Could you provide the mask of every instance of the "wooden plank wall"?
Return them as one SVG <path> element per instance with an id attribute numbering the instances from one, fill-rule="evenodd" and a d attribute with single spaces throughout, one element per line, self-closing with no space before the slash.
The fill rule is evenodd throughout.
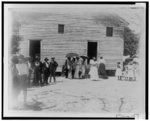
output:
<path id="1" fill-rule="evenodd" d="M 29 40 L 42 40 L 41 43 L 41 55 L 42 61 L 46 56 L 50 59 L 53 55 L 54 56 L 59 65 L 59 69 L 57 70 L 60 70 L 65 60 L 65 55 L 68 53 L 72 52 L 77 53 L 80 55 L 86 55 L 87 53 L 87 42 L 90 41 L 94 41 L 98 42 L 98 57 L 103 56 L 106 60 L 106 68 L 109 69 L 115 69 L 116 67 L 116 62 L 117 62 L 122 60 L 123 52 L 123 31 L 124 27 L 122 26 L 118 27 L 114 27 L 114 30 L 113 37 L 106 37 L 106 27 L 101 24 L 97 24 L 91 19 L 82 19 L 71 17 L 59 16 L 55 15 L 30 24 L 31 25 L 22 26 L 20 33 L 23 37 L 24 38 L 24 42 L 22 42 L 20 46 L 22 54 L 23 53 L 25 53 L 25 55 L 29 55 Z M 58 31 L 58 24 L 63 24 L 65 25 L 65 29 L 64 34 L 59 34 Z M 109 25 L 107 26 L 111 26 L 113 25 Z"/>

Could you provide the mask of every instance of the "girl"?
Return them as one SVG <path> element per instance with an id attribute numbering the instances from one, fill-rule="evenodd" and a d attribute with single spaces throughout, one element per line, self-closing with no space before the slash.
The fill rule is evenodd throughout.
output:
<path id="1" fill-rule="evenodd" d="M 116 74 L 115 74 L 118 78 L 118 80 L 121 80 L 122 73 L 121 64 L 120 62 L 117 62 L 117 65 Z"/>

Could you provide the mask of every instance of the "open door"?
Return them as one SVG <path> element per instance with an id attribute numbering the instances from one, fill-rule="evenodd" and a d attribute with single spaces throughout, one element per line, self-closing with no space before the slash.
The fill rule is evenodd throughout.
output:
<path id="1" fill-rule="evenodd" d="M 29 55 L 34 58 L 35 58 L 36 54 L 37 55 L 40 57 L 41 43 L 41 41 L 39 40 L 30 40 L 30 50 Z"/>
<path id="2" fill-rule="evenodd" d="M 97 42 L 88 42 L 88 45 L 87 52 L 88 50 L 87 54 L 90 59 L 94 57 L 97 58 Z"/>

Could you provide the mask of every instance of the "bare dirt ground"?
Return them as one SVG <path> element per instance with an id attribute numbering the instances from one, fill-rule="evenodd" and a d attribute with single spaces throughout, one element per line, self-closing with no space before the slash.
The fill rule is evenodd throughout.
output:
<path id="1" fill-rule="evenodd" d="M 41 87 L 38 87 L 28 88 L 28 94 L 27 105 L 25 106 L 20 103 L 23 101 L 22 95 L 20 95 L 19 100 L 19 104 L 20 102 L 19 108 L 16 110 L 23 111 L 36 111 L 40 112 L 44 111 L 57 112 L 71 112 L 76 113 L 74 112 L 83 113 L 134 113 L 138 112 L 139 104 L 139 95 L 138 93 L 140 88 L 139 87 L 139 81 L 119 81 L 114 77 L 110 77 L 109 79 L 103 80 L 105 79 L 101 79 L 98 81 L 92 81 L 89 79 L 66 79 L 63 77 L 58 77 L 56 83 L 52 83 L 49 85 Z"/>

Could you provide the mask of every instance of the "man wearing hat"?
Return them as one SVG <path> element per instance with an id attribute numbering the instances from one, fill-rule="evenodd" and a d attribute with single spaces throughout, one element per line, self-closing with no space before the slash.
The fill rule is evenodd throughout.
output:
<path id="1" fill-rule="evenodd" d="M 20 83 L 18 76 L 18 72 L 16 67 L 16 63 L 17 65 L 19 63 L 19 59 L 18 59 L 17 55 L 13 55 L 11 59 L 11 66 L 10 64 L 11 69 L 10 67 L 11 71 L 10 69 L 12 75 L 12 79 L 10 85 L 11 83 L 9 90 L 10 88 L 9 92 L 10 90 L 10 96 L 9 97 L 10 99 L 9 100 L 10 102 L 9 103 L 12 108 L 16 106 L 17 106 L 17 99 L 20 92 L 19 83 L 20 85 L 19 81 Z"/>
<path id="2" fill-rule="evenodd" d="M 27 88 L 28 78 L 29 72 L 28 67 L 26 63 L 26 61 L 23 55 L 20 55 L 19 58 L 19 62 L 20 63 L 16 64 L 17 72 L 18 70 L 18 75 L 20 83 L 19 87 L 17 88 L 20 88 L 23 92 L 24 99 L 24 103 L 26 103 L 27 93 Z"/>
<path id="3" fill-rule="evenodd" d="M 55 73 L 58 65 L 57 62 L 56 62 L 54 57 L 52 57 L 51 60 L 49 68 L 50 74 L 50 83 L 53 76 L 54 82 L 56 82 Z"/>
<path id="4" fill-rule="evenodd" d="M 43 72 L 44 76 L 43 74 L 44 78 L 44 84 L 48 84 L 49 70 L 49 65 L 48 60 L 50 59 L 46 58 L 44 59 L 43 68 Z"/>

